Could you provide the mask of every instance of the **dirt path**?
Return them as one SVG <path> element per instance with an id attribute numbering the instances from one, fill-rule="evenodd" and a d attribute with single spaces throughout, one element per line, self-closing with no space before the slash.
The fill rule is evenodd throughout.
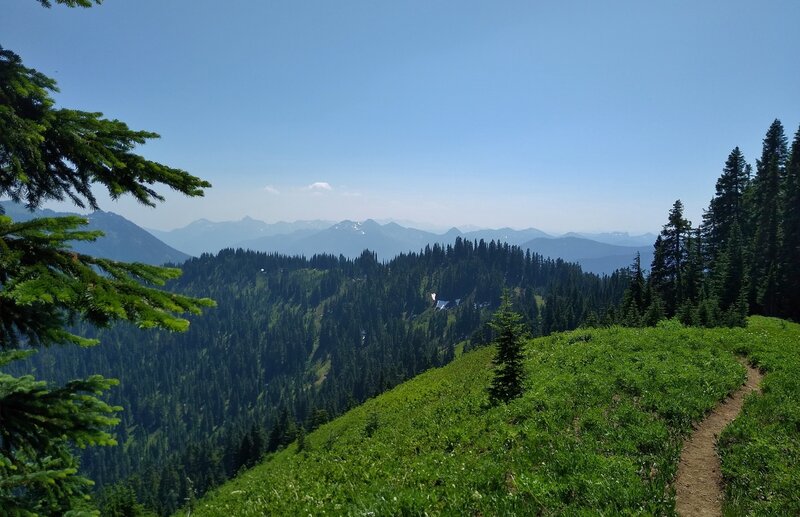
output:
<path id="1" fill-rule="evenodd" d="M 698 426 L 694 432 L 684 443 L 675 483 L 676 495 L 676 507 L 678 514 L 684 517 L 707 516 L 721 516 L 723 495 L 720 462 L 716 449 L 717 436 L 741 411 L 745 395 L 758 389 L 763 376 L 758 370 L 743 362 L 747 369 L 747 379 L 745 384 L 729 398 L 714 409 Z"/>

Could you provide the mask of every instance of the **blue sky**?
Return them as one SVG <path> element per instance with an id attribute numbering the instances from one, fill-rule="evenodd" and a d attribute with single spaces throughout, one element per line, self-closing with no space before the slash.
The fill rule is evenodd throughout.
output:
<path id="1" fill-rule="evenodd" d="M 8 0 L 0 17 L 0 44 L 20 54 L 25 63 L 57 79 L 61 92 L 55 97 L 61 106 L 96 111 L 163 136 L 140 150 L 149 158 L 186 169 L 214 184 L 203 199 L 187 199 L 167 193 L 168 202 L 153 210 L 129 201 L 103 202 L 103 208 L 123 215 L 144 226 L 163 229 L 181 226 L 195 219 L 232 220 L 248 215 L 263 220 L 395 218 L 441 227 L 457 225 L 535 227 L 552 232 L 617 230 L 639 232 L 659 230 L 674 199 L 683 199 L 689 218 L 698 223 L 729 151 L 737 144 L 754 164 L 769 123 L 780 117 L 790 138 L 800 125 L 800 68 L 795 62 L 800 43 L 800 1 L 553 1 L 549 2 L 329 1 L 108 0 L 93 9 L 42 8 L 33 0 Z"/>

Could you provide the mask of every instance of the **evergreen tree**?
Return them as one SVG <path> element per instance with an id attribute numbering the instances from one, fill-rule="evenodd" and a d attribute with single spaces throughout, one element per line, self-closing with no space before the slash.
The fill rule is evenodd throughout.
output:
<path id="1" fill-rule="evenodd" d="M 144 517 L 152 514 L 146 511 L 143 505 L 137 501 L 134 489 L 128 484 L 116 484 L 105 490 L 98 499 L 98 506 L 103 516 L 112 517 Z"/>
<path id="2" fill-rule="evenodd" d="M 714 275 L 712 279 L 712 291 L 718 301 L 720 309 L 724 312 L 730 309 L 739 302 L 742 297 L 746 297 L 747 289 L 747 282 L 745 256 L 742 233 L 739 224 L 735 221 L 729 233 L 728 239 L 714 266 Z"/>
<path id="3" fill-rule="evenodd" d="M 143 328 L 187 329 L 188 321 L 177 316 L 182 313 L 196 313 L 213 302 L 167 293 L 154 288 L 179 275 L 179 270 L 116 262 L 82 255 L 68 249 L 70 240 L 94 240 L 102 234 L 78 229 L 87 221 L 81 217 L 41 218 L 18 224 L 0 213 L 0 367 L 33 353 L 19 350 L 55 344 L 93 345 L 97 342 L 67 330 L 67 326 L 82 320 L 101 327 L 118 320 L 128 320 Z M 190 196 L 200 195 L 209 184 L 185 172 L 144 159 L 132 150 L 157 134 L 132 130 L 120 121 L 103 119 L 101 114 L 56 108 L 50 93 L 58 91 L 53 80 L 23 64 L 18 55 L 0 47 L 0 194 L 34 209 L 47 200 L 69 199 L 79 206 L 98 208 L 91 186 L 104 186 L 114 200 L 127 193 L 148 206 L 164 199 L 152 186 L 160 183 Z M 120 408 L 103 403 L 97 396 L 116 382 L 97 375 L 53 387 L 30 376 L 15 377 L 4 373 L 0 375 L 0 507 L 8 514 L 63 514 L 82 505 L 91 482 L 79 474 L 72 448 L 116 443 L 106 429 L 118 422 L 114 415 Z M 92 6 L 88 0 L 55 0 L 70 6 Z M 51 2 L 39 0 L 46 7 Z"/>
<path id="4" fill-rule="evenodd" d="M 303 452 L 307 448 L 306 437 L 306 432 L 305 427 L 301 425 L 299 428 L 297 436 L 297 453 Z"/>
<path id="5" fill-rule="evenodd" d="M 780 226 L 781 208 L 783 200 L 782 192 L 784 169 L 787 156 L 787 142 L 781 122 L 776 119 L 771 125 L 763 141 L 761 158 L 757 162 L 757 172 L 754 180 L 751 213 L 754 236 L 752 243 L 751 288 L 750 300 L 752 311 L 772 315 L 776 314 L 778 306 L 778 294 L 780 275 L 779 253 L 780 249 Z"/>
<path id="6" fill-rule="evenodd" d="M 786 194 L 782 219 L 783 227 L 783 241 L 781 250 L 782 280 L 781 298 L 782 306 L 781 314 L 800 322 L 800 128 L 798 128 L 793 141 L 790 155 L 786 170 L 785 190 Z"/>
<path id="7" fill-rule="evenodd" d="M 714 298 L 710 297 L 705 297 L 698 303 L 694 321 L 697 326 L 709 328 L 719 326 L 722 324 L 727 324 L 721 316 L 718 304 Z"/>
<path id="8" fill-rule="evenodd" d="M 663 320 L 666 316 L 664 309 L 664 305 L 659 295 L 655 292 L 651 291 L 649 296 L 650 300 L 643 319 L 643 324 L 646 326 L 655 326 L 659 321 Z"/>
<path id="9" fill-rule="evenodd" d="M 250 467 L 254 465 L 257 460 L 257 456 L 251 433 L 245 432 L 242 436 L 236 459 L 237 468 L 246 467 Z"/>
<path id="10" fill-rule="evenodd" d="M 501 402 L 507 402 L 520 396 L 523 392 L 524 373 L 523 354 L 523 341 L 524 329 L 521 316 L 513 310 L 509 294 L 505 292 L 502 298 L 501 304 L 492 321 L 491 326 L 495 333 L 496 356 L 493 360 L 495 375 L 489 390 L 490 402 L 494 404 Z"/>
<path id="11" fill-rule="evenodd" d="M 671 284 L 671 280 L 668 275 L 666 260 L 666 249 L 662 237 L 659 233 L 654 243 L 654 249 L 653 258 L 647 283 L 646 296 L 648 310 L 652 306 L 654 299 L 658 298 L 661 312 L 663 312 L 663 301 L 661 298 L 661 294 L 669 289 Z"/>
<path id="12" fill-rule="evenodd" d="M 731 229 L 734 224 L 745 220 L 744 213 L 744 194 L 750 182 L 750 167 L 740 150 L 737 146 L 728 156 L 722 174 L 716 183 L 716 193 L 703 217 L 702 232 L 704 256 L 707 264 L 712 268 L 719 255 L 730 237 Z"/>
<path id="13" fill-rule="evenodd" d="M 684 301 L 690 302 L 693 304 L 698 304 L 705 294 L 703 290 L 704 274 L 704 263 L 702 253 L 703 244 L 700 229 L 696 229 L 687 241 L 687 257 L 683 279 L 683 287 L 682 292 Z"/>
<path id="14" fill-rule="evenodd" d="M 665 312 L 667 317 L 672 317 L 683 302 L 685 297 L 684 276 L 687 264 L 688 254 L 688 241 L 691 230 L 691 223 L 683 217 L 683 205 L 680 200 L 676 200 L 668 215 L 668 222 L 663 228 L 654 245 L 654 257 L 651 269 L 651 287 L 663 302 Z"/>
<path id="15" fill-rule="evenodd" d="M 623 302 L 621 308 L 621 324 L 628 326 L 640 326 L 643 314 L 646 309 L 645 301 L 646 289 L 644 274 L 641 265 L 641 259 L 640 254 L 638 251 L 630 268 L 630 279 L 628 287 L 623 297 Z"/>

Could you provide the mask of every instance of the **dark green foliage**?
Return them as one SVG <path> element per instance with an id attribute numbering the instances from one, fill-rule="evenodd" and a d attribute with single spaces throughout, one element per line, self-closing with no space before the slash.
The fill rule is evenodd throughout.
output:
<path id="1" fill-rule="evenodd" d="M 653 291 L 658 294 L 664 303 L 664 309 L 667 317 L 673 317 L 684 300 L 685 296 L 684 276 L 689 252 L 688 244 L 691 227 L 690 222 L 683 217 L 683 203 L 677 199 L 669 213 L 668 222 L 662 230 L 655 244 L 654 257 L 651 269 L 650 280 Z"/>
<path id="2" fill-rule="evenodd" d="M 509 294 L 505 292 L 500 306 L 490 324 L 495 333 L 494 343 L 496 348 L 496 354 L 493 360 L 494 370 L 494 377 L 491 385 L 488 389 L 490 404 L 506 403 L 520 396 L 524 390 L 523 348 L 524 328 L 521 315 L 514 311 Z"/>
<path id="3" fill-rule="evenodd" d="M 72 343 L 83 346 L 96 344 L 98 340 L 82 338 L 64 328 L 78 317 L 96 326 L 106 326 L 116 320 L 127 320 L 142 328 L 158 327 L 179 331 L 188 329 L 188 321 L 173 314 L 199 313 L 201 308 L 214 305 L 209 299 L 199 300 L 150 288 L 148 285 L 163 286 L 166 281 L 181 275 L 178 269 L 124 263 L 77 254 L 68 249 L 69 241 L 97 239 L 100 233 L 76 230 L 86 220 L 76 217 L 34 219 L 23 223 L 14 223 L 7 217 L 0 217 L 0 349 L 17 348 L 23 343 L 32 346 Z"/>
<path id="4" fill-rule="evenodd" d="M 683 216 L 683 204 L 678 199 L 670 210 L 668 221 L 654 243 L 654 256 L 645 294 L 642 298 L 642 304 L 647 303 L 647 308 L 644 315 L 644 323 L 648 325 L 655 324 L 660 318 L 677 316 L 684 324 L 693 324 L 695 315 L 695 306 L 702 290 L 702 276 L 703 272 L 699 233 L 693 239 L 691 224 Z M 641 309 L 636 305 L 633 290 L 641 291 L 641 287 L 633 279 L 634 283 L 629 287 L 631 300 L 622 314 L 622 324 L 637 326 L 636 317 Z"/>
<path id="5" fill-rule="evenodd" d="M 686 300 L 680 306 L 675 314 L 675 318 L 684 325 L 689 326 L 696 326 L 698 322 L 697 319 L 697 308 L 693 302 Z"/>
<path id="6" fill-rule="evenodd" d="M 81 322 L 101 328 L 121 319 L 142 327 L 184 331 L 189 324 L 182 314 L 197 313 L 214 302 L 164 292 L 156 288 L 181 274 L 179 270 L 95 258 L 69 250 L 69 241 L 95 240 L 102 234 L 79 229 L 87 222 L 81 217 L 43 218 L 17 223 L 0 213 L 0 367 L 7 371 L 15 368 L 8 363 L 30 354 L 19 350 L 59 344 L 93 345 L 98 342 L 66 327 Z M 56 108 L 51 93 L 57 91 L 54 80 L 24 66 L 18 55 L 0 47 L 0 197 L 8 196 L 34 209 L 47 200 L 71 200 L 80 206 L 98 207 L 91 187 L 104 186 L 113 199 L 128 194 L 148 206 L 164 198 L 152 188 L 159 183 L 190 196 L 201 195 L 208 183 L 183 171 L 144 159 L 133 148 L 158 135 L 144 131 L 133 131 L 120 121 L 103 119 L 101 114 Z M 12 515 L 58 515 L 83 512 L 89 508 L 88 488 L 92 483 L 79 473 L 73 449 L 117 443 L 107 430 L 119 421 L 114 415 L 120 408 L 96 397 L 117 382 L 89 372 L 79 378 L 60 376 L 59 385 L 50 385 L 25 374 L 17 377 L 0 372 L 0 509 Z M 92 2 L 80 0 L 61 0 L 65 5 L 88 7 Z"/>
<path id="7" fill-rule="evenodd" d="M 54 388 L 30 376 L 14 377 L 0 372 L 0 507 L 10 515 L 60 514 L 73 508 L 82 501 L 91 481 L 77 473 L 78 465 L 72 453 L 72 446 L 115 445 L 114 438 L 105 430 L 119 422 L 113 415 L 122 408 L 108 405 L 94 396 L 116 384 L 116 380 L 95 376 L 69 382 L 63 386 Z M 0 369 L 10 362 L 32 353 L 32 351 L 0 352 Z"/>
<path id="8" fill-rule="evenodd" d="M 782 276 L 781 295 L 781 314 L 791 318 L 796 321 L 800 321 L 800 128 L 798 128 L 794 138 L 788 163 L 786 169 L 784 214 L 782 218 L 783 230 L 783 241 L 781 251 Z"/>
<path id="9" fill-rule="evenodd" d="M 682 295 L 682 301 L 697 304 L 701 299 L 705 297 L 704 287 L 705 271 L 702 250 L 703 245 L 700 230 L 690 231 L 690 235 L 687 241 L 687 257 L 684 267 Z"/>
<path id="10" fill-rule="evenodd" d="M 742 225 L 747 219 L 744 209 L 744 198 L 746 190 L 750 183 L 750 168 L 739 148 L 735 147 L 727 158 L 722 174 L 716 184 L 716 193 L 704 215 L 701 228 L 703 235 L 703 246 L 706 262 L 713 274 L 715 264 L 730 240 L 734 225 Z"/>
<path id="11" fill-rule="evenodd" d="M 266 450 L 273 452 L 287 446 L 294 441 L 297 433 L 297 427 L 294 421 L 290 417 L 287 408 L 283 407 L 280 411 L 278 419 L 275 422 L 269 434 Z M 251 466 L 256 462 L 258 458 L 254 457 L 254 453 L 258 453 L 262 451 L 254 451 L 238 463 L 244 466 Z"/>
<path id="12" fill-rule="evenodd" d="M 782 124 L 776 119 L 770 127 L 763 141 L 761 158 L 757 161 L 750 214 L 754 232 L 752 244 L 751 285 L 750 305 L 752 311 L 765 314 L 776 314 L 779 302 L 778 295 L 781 267 L 779 262 L 782 195 L 784 169 L 787 156 L 787 144 Z"/>
<path id="13" fill-rule="evenodd" d="M 285 418 L 281 423 L 286 427 L 281 430 L 279 436 L 279 443 L 273 447 L 272 442 L 273 438 L 271 434 L 268 438 L 263 428 L 255 424 L 251 425 L 249 431 L 243 433 L 240 439 L 234 467 L 237 470 L 243 467 L 250 467 L 258 462 L 265 452 L 277 450 L 278 446 L 285 446 L 293 440 L 295 435 L 295 425 L 289 425 L 288 414 L 284 414 Z M 184 469 L 184 475 L 192 473 L 193 469 L 189 469 L 189 473 Z M 196 452 L 202 454 L 201 450 Z"/>
<path id="14" fill-rule="evenodd" d="M 630 268 L 630 281 L 628 287 L 625 292 L 621 306 L 621 323 L 626 326 L 636 327 L 642 324 L 643 313 L 646 311 L 646 286 L 644 274 L 641 265 L 641 258 L 638 251 Z"/>
<path id="15" fill-rule="evenodd" d="M 710 278 L 711 289 L 718 298 L 721 311 L 727 311 L 739 302 L 741 298 L 747 294 L 747 265 L 745 259 L 745 252 L 742 234 L 739 225 L 736 221 L 731 228 L 726 242 L 714 265 L 713 274 Z"/>
<path id="16" fill-rule="evenodd" d="M 145 510 L 144 506 L 137 501 L 135 491 L 130 485 L 124 484 L 111 486 L 101 494 L 97 499 L 97 504 L 102 516 L 109 517 L 146 517 L 153 514 Z"/>
<path id="17" fill-rule="evenodd" d="M 305 450 L 307 446 L 306 439 L 307 432 L 304 426 L 300 426 L 297 437 L 297 453 L 301 452 Z"/>

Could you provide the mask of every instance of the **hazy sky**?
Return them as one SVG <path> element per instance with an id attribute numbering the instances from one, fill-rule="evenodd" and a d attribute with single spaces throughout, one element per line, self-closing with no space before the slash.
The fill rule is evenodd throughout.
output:
<path id="1" fill-rule="evenodd" d="M 167 230 L 197 219 L 230 220 L 248 215 L 263 220 L 397 218 L 443 226 L 461 225 L 535 227 L 551 232 L 613 230 L 639 232 L 659 230 L 674 199 L 682 198 L 689 218 L 698 223 L 729 151 L 737 144 L 754 164 L 769 123 L 780 117 L 790 138 L 800 123 L 800 69 L 798 65 L 800 1 L 733 1 L 404 1 L 108 0 L 93 9 L 41 8 L 36 0 L 5 0 L 0 17 L 0 44 L 20 54 L 25 63 L 57 79 L 61 92 L 55 97 L 61 106 L 96 111 L 163 136 L 140 150 L 149 158 L 190 171 L 215 185 L 203 199 L 186 199 L 173 195 L 155 210 L 130 202 L 104 202 L 102 208 L 121 214 L 144 226 Z"/>

